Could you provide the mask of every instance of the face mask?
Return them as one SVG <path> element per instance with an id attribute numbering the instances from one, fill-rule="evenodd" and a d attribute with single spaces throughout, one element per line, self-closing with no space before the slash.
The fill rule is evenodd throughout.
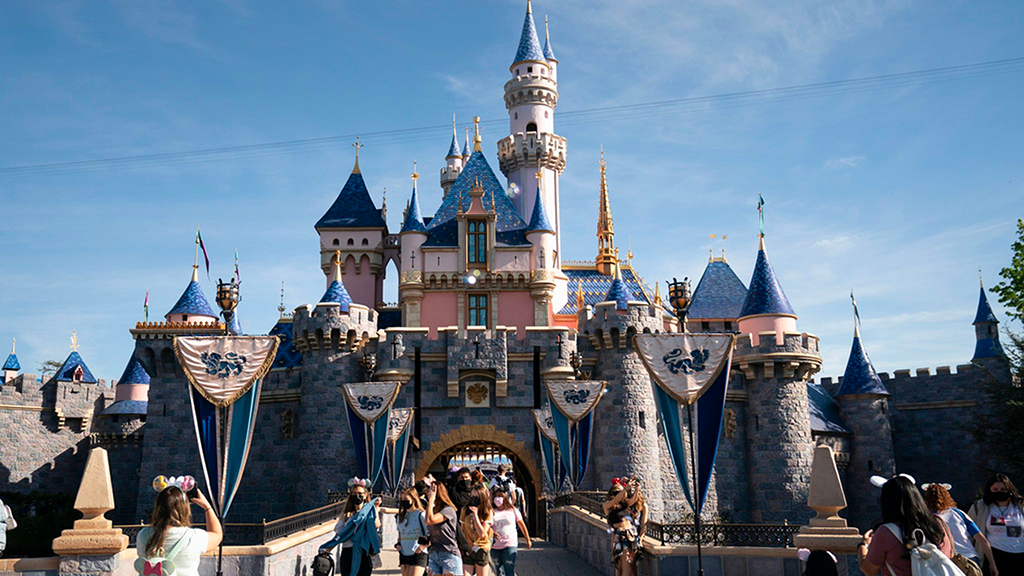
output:
<path id="1" fill-rule="evenodd" d="M 413 504 L 409 501 L 402 500 L 399 505 L 402 510 L 407 510 L 411 508 Z"/>
<path id="2" fill-rule="evenodd" d="M 495 497 L 493 500 L 495 507 L 499 507 L 499 508 L 503 505 L 504 501 L 504 497 Z"/>
<path id="3" fill-rule="evenodd" d="M 365 501 L 365 495 L 363 494 L 357 494 L 356 493 L 355 498 L 357 502 L 361 502 Z"/>
<path id="4" fill-rule="evenodd" d="M 990 493 L 994 501 L 1005 501 L 1009 500 L 1010 496 L 1009 492 L 1003 491 L 994 491 Z"/>
<path id="5" fill-rule="evenodd" d="M 470 490 L 472 485 L 472 481 L 470 480 L 462 480 L 459 484 L 461 489 L 466 490 L 466 491 Z"/>
<path id="6" fill-rule="evenodd" d="M 479 497 L 475 495 L 471 497 L 469 501 L 468 506 L 473 507 L 479 507 L 481 503 L 481 501 Z"/>

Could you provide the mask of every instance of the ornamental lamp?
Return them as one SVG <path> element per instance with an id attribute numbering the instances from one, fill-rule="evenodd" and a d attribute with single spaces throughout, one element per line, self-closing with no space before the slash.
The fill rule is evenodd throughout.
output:
<path id="1" fill-rule="evenodd" d="M 682 323 L 684 321 L 688 308 L 691 303 L 691 295 L 689 281 L 687 277 L 681 282 L 674 278 L 669 284 L 669 295 L 670 303 L 676 315 Z"/>
<path id="2" fill-rule="evenodd" d="M 219 307 L 227 314 L 233 312 L 239 302 L 239 286 L 233 278 L 229 283 L 222 282 L 222 279 L 218 279 L 217 292 L 216 300 Z"/>
<path id="3" fill-rule="evenodd" d="M 376 356 L 367 351 L 363 355 L 360 360 L 360 365 L 366 373 L 367 380 L 372 380 L 375 370 L 377 362 Z"/>

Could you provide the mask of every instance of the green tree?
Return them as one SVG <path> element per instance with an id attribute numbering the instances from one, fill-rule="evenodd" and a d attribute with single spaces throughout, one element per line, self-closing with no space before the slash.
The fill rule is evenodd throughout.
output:
<path id="1" fill-rule="evenodd" d="M 1024 322 L 1024 219 L 1018 219 L 1017 226 L 1017 240 L 1012 244 L 1013 254 L 1010 266 L 1004 268 L 999 272 L 1003 280 L 990 290 L 998 296 L 1000 303 L 1007 307 L 1007 314 L 1019 321 Z"/>
<path id="2" fill-rule="evenodd" d="M 45 383 L 48 379 L 52 376 L 63 366 L 62 362 L 54 360 L 48 360 L 43 362 L 39 366 L 40 375 Z"/>

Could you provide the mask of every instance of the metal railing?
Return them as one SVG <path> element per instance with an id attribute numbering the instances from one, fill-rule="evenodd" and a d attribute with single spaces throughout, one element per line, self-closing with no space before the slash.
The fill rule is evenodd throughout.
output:
<path id="1" fill-rule="evenodd" d="M 800 529 L 800 525 L 780 524 L 743 524 L 701 523 L 701 544 L 707 546 L 792 547 L 793 537 Z M 664 545 L 696 545 L 694 523 L 661 523 L 648 521 L 646 535 Z M 600 517 L 604 517 L 603 505 L 605 492 L 578 492 L 560 495 L 554 501 L 555 506 L 575 506 Z"/>

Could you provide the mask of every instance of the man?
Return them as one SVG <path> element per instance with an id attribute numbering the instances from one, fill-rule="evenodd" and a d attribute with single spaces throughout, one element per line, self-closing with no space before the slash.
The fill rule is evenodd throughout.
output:
<path id="1" fill-rule="evenodd" d="M 452 489 L 450 491 L 450 496 L 461 517 L 462 510 L 467 506 L 471 498 L 472 484 L 471 472 L 469 468 L 465 467 L 459 469 L 453 481 Z"/>

